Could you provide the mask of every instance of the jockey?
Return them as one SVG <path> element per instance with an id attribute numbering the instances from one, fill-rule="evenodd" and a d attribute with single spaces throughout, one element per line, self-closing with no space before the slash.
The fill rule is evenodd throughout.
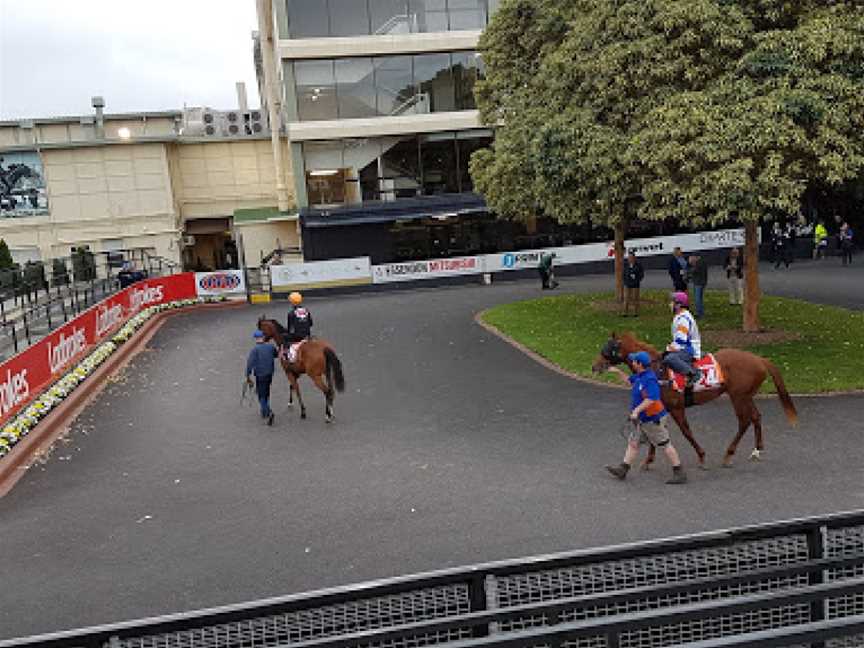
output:
<path id="1" fill-rule="evenodd" d="M 313 324 L 312 316 L 308 309 L 302 306 L 303 296 L 298 292 L 292 292 L 289 296 L 289 300 L 292 305 L 288 312 L 287 321 L 287 328 L 289 335 L 289 345 L 303 341 L 311 336 L 311 328 Z"/>
<path id="2" fill-rule="evenodd" d="M 667 352 L 661 363 L 663 367 L 670 368 L 676 372 L 687 376 L 687 386 L 692 387 L 700 378 L 700 370 L 693 366 L 693 361 L 702 358 L 701 340 L 697 324 L 694 318 L 688 309 L 689 301 L 688 295 L 683 292 L 674 292 L 671 296 L 672 300 L 671 305 L 674 315 L 671 329 L 672 341 L 667 347 Z"/>

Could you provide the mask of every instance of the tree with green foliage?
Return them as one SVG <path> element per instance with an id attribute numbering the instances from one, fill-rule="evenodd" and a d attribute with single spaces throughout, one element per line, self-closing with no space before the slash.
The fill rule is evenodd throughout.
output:
<path id="1" fill-rule="evenodd" d="M 0 239 L 0 270 L 6 270 L 11 269 L 15 264 L 8 246 L 4 239 Z"/>
<path id="2" fill-rule="evenodd" d="M 506 0 L 480 42 L 487 64 L 487 78 L 476 90 L 483 121 L 497 126 L 495 146 L 472 156 L 471 172 L 494 212 L 513 218 L 535 208 L 564 222 L 589 220 L 616 227 L 616 257 L 623 254 L 623 233 L 628 219 L 674 220 L 690 226 L 734 220 L 745 223 L 747 234 L 748 299 L 744 317 L 745 330 L 758 329 L 757 219 L 799 212 L 801 196 L 810 182 L 841 183 L 862 174 L 863 16 L 859 3 L 773 0 L 571 0 L 567 2 Z"/>
<path id="3" fill-rule="evenodd" d="M 778 0 L 742 1 L 724 3 L 731 14 L 745 18 L 741 37 L 745 46 L 727 65 L 727 73 L 705 88 L 677 94 L 650 113 L 636 143 L 640 161 L 650 170 L 643 185 L 644 211 L 662 217 L 697 223 L 715 223 L 733 219 L 744 223 L 748 234 L 744 260 L 748 275 L 743 328 L 750 331 L 759 329 L 758 220 L 778 214 L 792 217 L 800 211 L 803 194 L 814 182 L 837 188 L 861 176 L 864 166 L 864 11 L 858 2 L 782 2 Z"/>
<path id="4" fill-rule="evenodd" d="M 494 212 L 515 218 L 533 207 L 561 222 L 591 222 L 608 226 L 615 231 L 616 285 L 619 298 L 623 295 L 622 274 L 627 223 L 637 217 L 652 218 L 642 210 L 641 190 L 645 168 L 632 146 L 647 114 L 679 92 L 701 87 L 724 72 L 713 54 L 742 46 L 736 36 L 741 28 L 710 0 L 621 2 L 581 0 L 536 3 L 532 0 L 510 0 L 504 3 L 480 42 L 487 67 L 487 78 L 478 85 L 478 102 L 483 122 L 497 125 L 494 148 L 474 154 L 470 171 Z"/>

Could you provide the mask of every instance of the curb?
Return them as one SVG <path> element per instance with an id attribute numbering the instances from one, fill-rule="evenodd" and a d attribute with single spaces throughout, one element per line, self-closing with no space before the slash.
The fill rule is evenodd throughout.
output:
<path id="1" fill-rule="evenodd" d="M 567 370 L 544 357 L 502 332 L 494 326 L 483 320 L 483 316 L 491 309 L 486 309 L 475 314 L 474 322 L 487 331 L 521 352 L 542 366 L 569 379 L 595 386 L 616 390 L 627 390 L 627 386 L 607 383 L 586 377 Z M 791 397 L 798 399 L 830 398 L 848 396 L 859 396 L 864 395 L 864 390 L 849 390 L 844 391 L 809 393 L 790 393 Z M 759 393 L 753 398 L 758 399 L 772 399 L 777 397 L 777 393 Z"/>
<path id="2" fill-rule="evenodd" d="M 145 322 L 132 338 L 120 347 L 58 405 L 51 410 L 28 435 L 19 441 L 6 456 L 0 459 L 0 497 L 5 496 L 26 473 L 39 457 L 49 450 L 59 437 L 69 429 L 76 418 L 104 389 L 107 383 L 106 379 L 124 367 L 142 351 L 168 317 L 198 310 L 244 307 L 246 302 L 227 302 L 216 304 L 202 304 L 158 313 Z"/>

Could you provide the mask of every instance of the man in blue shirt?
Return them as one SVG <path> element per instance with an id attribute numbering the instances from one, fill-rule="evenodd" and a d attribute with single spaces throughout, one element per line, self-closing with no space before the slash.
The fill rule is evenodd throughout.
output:
<path id="1" fill-rule="evenodd" d="M 649 353 L 641 351 L 629 355 L 628 360 L 634 373 L 629 376 L 616 367 L 611 368 L 631 386 L 631 412 L 629 417 L 634 426 L 629 435 L 627 448 L 622 463 L 616 466 L 610 465 L 605 468 L 618 479 L 625 479 L 630 469 L 637 458 L 640 442 L 647 442 L 664 451 L 673 468 L 673 474 L 666 484 L 684 484 L 687 480 L 678 454 L 670 440 L 667 424 L 667 413 L 661 399 L 661 388 L 652 367 Z"/>
<path id="2" fill-rule="evenodd" d="M 262 418 L 266 419 L 268 425 L 273 426 L 274 416 L 269 404 L 270 392 L 274 370 L 274 361 L 278 353 L 275 347 L 265 341 L 264 335 L 260 330 L 256 330 L 253 335 L 256 342 L 247 359 L 246 378 L 248 384 L 252 385 L 252 377 L 254 373 L 256 391 L 260 405 Z"/>

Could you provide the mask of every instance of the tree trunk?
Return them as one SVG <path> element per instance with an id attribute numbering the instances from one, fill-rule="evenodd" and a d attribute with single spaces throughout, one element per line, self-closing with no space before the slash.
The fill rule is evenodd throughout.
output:
<path id="1" fill-rule="evenodd" d="M 623 220 L 614 225 L 615 278 L 616 292 L 616 298 L 619 303 L 623 303 L 624 299 L 623 270 L 624 266 L 625 238 L 627 226 Z"/>
<path id="2" fill-rule="evenodd" d="M 756 332 L 760 330 L 759 306 L 761 298 L 761 292 L 759 282 L 759 260 L 758 221 L 746 222 L 745 229 L 745 249 L 744 254 L 745 288 L 743 316 L 743 331 L 748 332 Z"/>

